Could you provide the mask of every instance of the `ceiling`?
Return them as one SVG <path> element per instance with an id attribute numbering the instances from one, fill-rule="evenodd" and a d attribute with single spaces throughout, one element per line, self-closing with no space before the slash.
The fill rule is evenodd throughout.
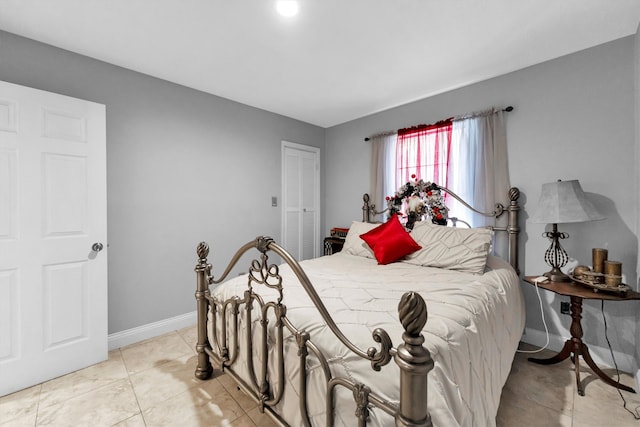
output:
<path id="1" fill-rule="evenodd" d="M 169 81 L 323 127 L 335 125 L 636 33 L 640 19 L 640 0 L 300 0 L 300 12 L 295 18 L 283 18 L 276 13 L 272 0 L 0 0 L 0 29 Z"/>

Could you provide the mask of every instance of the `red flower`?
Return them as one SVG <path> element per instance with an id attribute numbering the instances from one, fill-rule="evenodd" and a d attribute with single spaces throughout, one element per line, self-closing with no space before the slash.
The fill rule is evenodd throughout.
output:
<path id="1" fill-rule="evenodd" d="M 429 191 L 427 192 L 427 196 L 430 196 L 428 197 L 432 196 L 432 192 L 430 191 Z"/>
<path id="2" fill-rule="evenodd" d="M 412 179 L 415 179 L 416 177 L 415 173 L 414 175 L 413 173 L 411 176 Z"/>
<path id="3" fill-rule="evenodd" d="M 433 207 L 433 211 L 437 213 L 438 211 L 439 213 L 439 211 L 438 207 Z"/>
<path id="4" fill-rule="evenodd" d="M 392 199 L 388 196 L 387 195 L 385 199 L 388 201 Z"/>
<path id="5" fill-rule="evenodd" d="M 438 213 L 436 217 L 438 219 L 442 219 L 443 218 L 442 214 L 440 214 Z"/>

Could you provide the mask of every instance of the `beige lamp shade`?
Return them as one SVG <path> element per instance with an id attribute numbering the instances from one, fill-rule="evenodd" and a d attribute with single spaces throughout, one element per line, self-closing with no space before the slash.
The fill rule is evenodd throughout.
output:
<path id="1" fill-rule="evenodd" d="M 544 184 L 542 186 L 542 192 L 536 210 L 530 219 L 534 223 L 542 223 L 553 224 L 577 222 L 581 222 L 604 219 L 606 217 L 600 213 L 586 197 L 578 180 L 570 180 L 568 181 L 560 181 Z"/>

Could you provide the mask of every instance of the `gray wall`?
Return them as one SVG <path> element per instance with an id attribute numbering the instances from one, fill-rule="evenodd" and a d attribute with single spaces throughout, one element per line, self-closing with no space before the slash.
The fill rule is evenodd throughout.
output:
<path id="1" fill-rule="evenodd" d="M 263 233 L 280 239 L 280 207 L 271 208 L 271 196 L 280 196 L 280 145 L 283 140 L 324 148 L 324 129 L 147 76 L 0 31 L 0 80 L 105 104 L 107 115 L 107 155 L 109 274 L 109 334 L 194 311 L 196 244 L 203 239 L 211 244 L 214 267 L 223 268 L 240 245 Z"/>
<path id="2" fill-rule="evenodd" d="M 558 180 L 579 179 L 585 192 L 608 219 L 597 222 L 559 225 L 559 229 L 570 234 L 570 238 L 561 242 L 571 256 L 583 264 L 590 264 L 592 247 L 609 247 L 610 259 L 621 260 L 628 283 L 635 284 L 638 248 L 637 235 L 638 222 L 636 212 L 638 197 L 636 190 L 634 68 L 635 38 L 629 37 L 538 65 L 347 123 L 328 129 L 326 139 L 326 226 L 347 226 L 359 213 L 361 194 L 369 190 L 370 147 L 362 139 L 375 133 L 438 120 L 494 106 L 514 106 L 516 110 L 506 115 L 511 184 L 521 189 L 524 214 L 522 219 L 521 268 L 525 275 L 538 275 L 549 269 L 543 258 L 550 241 L 540 237 L 546 225 L 529 223 L 528 216 L 538 201 L 542 184 Z M 636 345 L 636 302 L 605 303 L 609 326 L 608 334 L 614 349 L 633 357 Z M 584 305 L 583 320 L 586 343 L 607 348 L 599 303 L 587 301 Z M 570 318 L 559 313 L 560 301 L 568 299 L 543 291 L 544 308 L 552 333 L 567 337 Z M 527 309 L 527 329 L 543 332 L 538 299 L 532 286 L 523 283 Z M 608 354 L 596 355 L 610 361 Z"/>

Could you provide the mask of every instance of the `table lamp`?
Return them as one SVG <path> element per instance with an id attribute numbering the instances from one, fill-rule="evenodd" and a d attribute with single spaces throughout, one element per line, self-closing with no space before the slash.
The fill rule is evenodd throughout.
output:
<path id="1" fill-rule="evenodd" d="M 553 268 L 543 275 L 554 281 L 571 281 L 570 277 L 561 271 L 561 267 L 565 266 L 569 258 L 566 251 L 560 244 L 560 239 L 564 239 L 569 237 L 568 233 L 558 232 L 557 223 L 564 223 L 583 222 L 603 219 L 605 218 L 587 199 L 578 180 L 560 181 L 543 184 L 540 198 L 535 212 L 530 219 L 534 223 L 552 224 L 552 232 L 543 232 L 543 237 L 549 238 L 551 243 L 545 254 L 545 262 Z"/>

